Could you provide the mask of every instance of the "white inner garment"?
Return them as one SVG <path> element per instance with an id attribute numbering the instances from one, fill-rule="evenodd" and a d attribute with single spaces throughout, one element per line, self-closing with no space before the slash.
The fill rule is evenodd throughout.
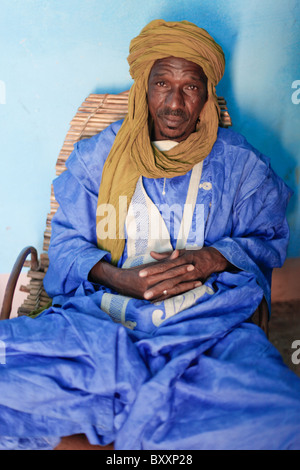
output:
<path id="1" fill-rule="evenodd" d="M 161 140 L 159 141 L 154 141 L 152 142 L 158 150 L 166 152 L 166 151 L 170 150 L 175 147 L 178 143 L 177 141 L 167 140 Z"/>

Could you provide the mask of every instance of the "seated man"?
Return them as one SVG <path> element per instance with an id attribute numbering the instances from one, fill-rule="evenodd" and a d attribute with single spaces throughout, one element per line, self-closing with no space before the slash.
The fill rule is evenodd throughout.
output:
<path id="1" fill-rule="evenodd" d="M 0 443 L 3 448 L 35 448 L 55 446 L 61 436 L 84 432 L 91 443 L 104 445 L 113 442 L 116 449 L 300 449 L 300 379 L 284 365 L 280 356 L 261 329 L 250 320 L 263 298 L 270 308 L 271 270 L 283 264 L 288 240 L 288 228 L 284 213 L 291 192 L 270 167 L 269 160 L 233 131 L 218 128 L 219 116 L 215 88 L 224 73 L 224 53 L 207 32 L 188 22 L 168 23 L 158 20 L 151 23 L 132 41 L 128 60 L 134 81 L 129 98 L 129 111 L 124 121 L 115 123 L 95 137 L 77 143 L 67 163 L 67 169 L 53 184 L 60 207 L 53 221 L 49 268 L 44 284 L 54 305 L 35 319 L 23 318 L 1 322 L 0 339 L 6 343 L 6 366 L 0 368 L 1 390 L 0 403 Z"/>

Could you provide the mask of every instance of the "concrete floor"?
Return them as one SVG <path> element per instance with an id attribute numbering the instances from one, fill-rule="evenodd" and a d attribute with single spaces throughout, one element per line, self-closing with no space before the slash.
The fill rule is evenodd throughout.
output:
<path id="1" fill-rule="evenodd" d="M 272 304 L 272 310 L 271 319 L 269 325 L 269 338 L 272 343 L 279 350 L 286 365 L 300 377 L 300 363 L 298 364 L 293 363 L 292 358 L 293 352 L 296 356 L 296 349 L 291 348 L 294 341 L 300 341 L 300 300 L 294 300 L 296 301 L 277 302 Z M 300 359 L 300 350 L 298 356 L 298 362 Z"/>
<path id="2" fill-rule="evenodd" d="M 85 435 L 77 434 L 79 435 L 68 436 L 63 438 L 58 446 L 55 450 L 98 450 L 113 451 L 114 447 L 111 445 L 103 447 L 95 445 L 91 445 L 88 441 Z"/>

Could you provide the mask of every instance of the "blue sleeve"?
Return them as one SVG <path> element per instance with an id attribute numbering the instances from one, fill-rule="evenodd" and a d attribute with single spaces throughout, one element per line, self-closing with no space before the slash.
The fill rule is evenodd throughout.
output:
<path id="1" fill-rule="evenodd" d="M 223 225 L 222 229 L 223 233 L 213 239 L 208 244 L 214 247 L 223 254 L 230 263 L 242 270 L 255 274 L 258 284 L 262 287 L 269 306 L 271 301 L 271 277 L 273 268 L 282 266 L 285 259 L 289 238 L 289 229 L 286 218 L 286 211 L 288 202 L 292 193 L 285 183 L 273 172 L 268 158 L 258 152 L 250 146 L 245 145 L 242 151 L 236 151 L 236 160 L 232 166 L 231 174 L 226 174 L 226 169 L 218 175 L 224 173 L 223 181 L 219 181 L 223 189 L 226 185 L 226 181 L 231 181 L 229 185 L 234 188 L 233 192 L 228 189 L 228 195 L 224 192 L 220 199 L 219 210 L 215 211 L 213 227 Z M 230 208 L 227 202 L 231 200 L 232 204 Z M 232 193 L 232 199 L 228 196 Z"/>
<path id="2" fill-rule="evenodd" d="M 67 170 L 54 180 L 53 184 L 55 196 L 59 207 L 52 220 L 51 239 L 48 253 L 50 264 L 44 280 L 45 289 L 51 298 L 59 296 L 72 295 L 81 284 L 88 279 L 88 275 L 92 267 L 105 256 L 110 260 L 110 254 L 97 248 L 96 225 L 96 211 L 103 166 L 121 123 L 116 123 L 92 138 L 77 143 L 66 164 Z"/>

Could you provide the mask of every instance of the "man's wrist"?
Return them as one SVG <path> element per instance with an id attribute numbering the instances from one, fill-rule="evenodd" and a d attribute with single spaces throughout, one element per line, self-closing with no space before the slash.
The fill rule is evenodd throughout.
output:
<path id="1" fill-rule="evenodd" d="M 110 264 L 105 261 L 101 260 L 100 260 L 93 266 L 89 273 L 88 278 L 89 281 L 95 283 L 100 284 L 107 285 L 107 279 L 109 279 L 109 275 L 108 270 L 109 272 L 110 267 L 113 268 Z"/>
<path id="2" fill-rule="evenodd" d="M 206 249 L 209 253 L 211 257 L 211 264 L 213 268 L 213 272 L 222 272 L 230 269 L 233 267 L 232 265 L 216 248 L 212 247 L 206 247 Z"/>

